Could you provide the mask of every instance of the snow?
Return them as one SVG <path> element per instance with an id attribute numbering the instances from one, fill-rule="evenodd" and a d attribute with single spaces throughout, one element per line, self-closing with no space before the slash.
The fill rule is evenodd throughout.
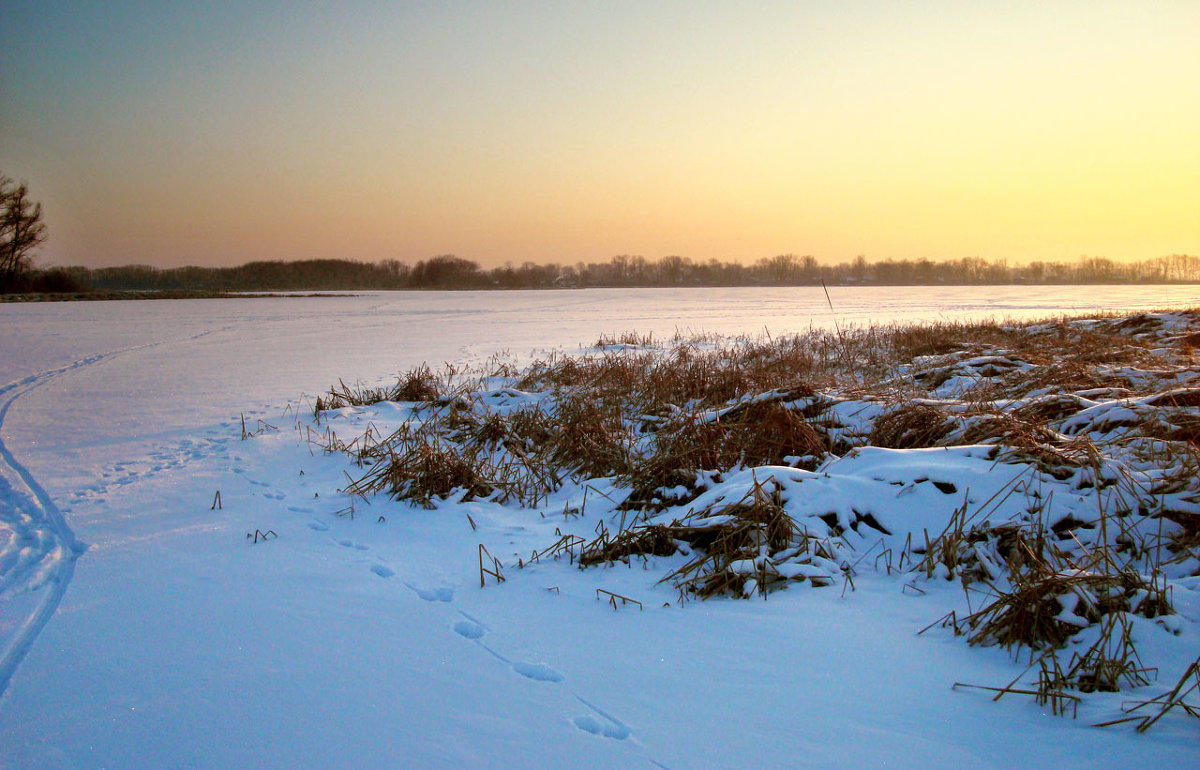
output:
<path id="1" fill-rule="evenodd" d="M 367 501 L 338 492 L 359 469 L 343 455 L 326 455 L 304 439 L 329 425 L 347 439 L 373 425 L 382 433 L 410 416 L 395 404 L 345 408 L 319 429 L 311 422 L 311 399 L 341 378 L 382 385 L 419 363 L 466 365 L 506 350 L 518 363 L 545 349 L 578 350 L 606 334 L 630 329 L 664 338 L 681 329 L 729 334 L 786 331 L 831 323 L 819 290 L 378 294 L 347 297 L 1 305 L 0 383 L 0 475 L 0 767 L 622 766 L 707 767 L 759 765 L 949 767 L 1198 765 L 1200 742 L 1195 720 L 1164 718 L 1149 733 L 1090 725 L 1120 716 L 1121 694 L 1088 698 L 1075 721 L 1053 716 L 1029 699 L 951 688 L 954 683 L 1005 685 L 1025 668 L 999 648 L 972 647 L 942 628 L 916 634 L 951 608 L 966 609 L 957 581 L 925 580 L 917 592 L 874 566 L 879 540 L 944 529 L 949 513 L 965 502 L 998 518 L 1026 502 L 1002 493 L 1021 483 L 1023 496 L 1059 483 L 995 461 L 988 447 L 912 450 L 860 449 L 811 472 L 774 466 L 734 473 L 686 505 L 699 511 L 722 495 L 731 501 L 773 478 L 790 508 L 819 534 L 829 513 L 850 530 L 868 513 L 890 534 L 860 527 L 854 588 L 796 582 L 767 600 L 685 602 L 662 577 L 686 561 L 683 555 L 584 570 L 550 557 L 515 567 L 568 531 L 588 536 L 607 510 L 598 481 L 581 516 L 553 512 L 583 507 L 585 489 L 567 485 L 537 513 L 488 501 L 443 501 L 430 510 L 378 498 Z M 1024 287 L 1012 290 L 932 289 L 902 300 L 892 290 L 831 290 L 841 323 L 1053 313 L 1099 305 L 1136 309 L 1192 302 L 1191 289 L 1090 289 L 1064 298 Z M 1199 648 L 1200 582 L 1176 580 L 1177 617 L 1134 625 L 1144 657 L 1172 662 L 1159 681 L 1169 685 Z M 1143 406 L 1132 402 L 1077 412 L 1078 431 L 1099 430 Z M 840 402 L 830 411 L 852 432 L 880 413 L 870 402 Z M 479 543 L 501 559 L 505 581 L 480 587 Z M 487 402 L 504 409 L 537 402 L 539 396 L 501 385 Z M 787 576 L 826 576 L 839 561 L 781 562 Z M 1093 492 L 1056 493 L 1079 518 L 1096 506 Z M 277 427 L 242 440 L 242 416 L 248 428 Z M 609 602 L 597 588 L 641 603 Z"/>

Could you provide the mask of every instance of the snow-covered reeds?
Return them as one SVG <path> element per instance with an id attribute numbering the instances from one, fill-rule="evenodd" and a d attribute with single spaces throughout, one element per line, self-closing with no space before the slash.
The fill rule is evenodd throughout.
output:
<path id="1" fill-rule="evenodd" d="M 350 406 L 364 406 L 386 401 L 430 402 L 436 400 L 445 388 L 445 380 L 435 376 L 428 365 L 422 365 L 404 374 L 392 387 L 362 387 L 352 388 L 340 380 L 337 386 L 331 387 L 327 394 L 317 397 L 314 403 L 314 413 L 318 415 L 323 411 Z"/>
<path id="2" fill-rule="evenodd" d="M 1059 714 L 1075 708 L 1082 694 L 1143 687 L 1156 673 L 1137 656 L 1138 623 L 1173 632 L 1172 581 L 1200 575 L 1200 373 L 1193 340 L 1200 312 L 1121 317 L 1055 320 L 1032 324 L 960 323 L 815 331 L 783 337 L 657 340 L 632 333 L 606 337 L 580 355 L 551 354 L 520 371 L 494 361 L 488 372 L 434 376 L 426 367 L 408 373 L 393 388 L 353 390 L 341 384 L 317 405 L 327 417 L 383 400 L 393 401 L 402 425 L 388 436 L 370 432 L 347 444 L 327 429 L 326 446 L 348 452 L 366 471 L 345 490 L 361 495 L 384 494 L 431 508 L 448 499 L 520 506 L 544 517 L 564 511 L 554 541 L 516 566 L 561 559 L 580 568 L 665 560 L 659 581 L 677 589 L 680 599 L 765 596 L 786 586 L 852 586 L 857 569 L 906 570 L 905 590 L 958 580 L 969 609 L 949 612 L 943 625 L 976 645 L 999 646 L 1030 659 L 1030 668 L 1013 684 L 993 691 L 1030 694 Z M 591 505 L 591 533 L 568 524 L 583 519 L 589 492 L 604 489 L 604 501 Z"/>
<path id="3" fill-rule="evenodd" d="M 917 401 L 910 401 L 901 404 L 880 415 L 874 422 L 869 438 L 870 445 L 900 449 L 919 448 L 935 446 L 953 429 L 953 424 L 943 410 L 931 405 Z"/>

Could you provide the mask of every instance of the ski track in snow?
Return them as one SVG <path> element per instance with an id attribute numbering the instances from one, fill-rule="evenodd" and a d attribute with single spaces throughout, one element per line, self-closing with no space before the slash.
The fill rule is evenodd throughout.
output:
<path id="1" fill-rule="evenodd" d="M 61 509 L 29 470 L 17 460 L 3 440 L 3 423 L 16 400 L 56 378 L 134 352 L 159 347 L 169 341 L 158 341 L 76 359 L 68 364 L 32 374 L 0 387 L 0 463 L 0 604 L 20 595 L 38 593 L 38 597 L 25 618 L 20 621 L 0 654 L 0 695 L 2 699 L 14 674 L 41 631 L 56 611 L 73 576 L 75 561 L 88 547 L 76 539 Z M 180 341 L 190 342 L 212 334 L 216 330 L 207 330 Z"/>
<path id="2" fill-rule="evenodd" d="M 0 657 L 0 697 L 2 697 L 17 667 L 42 629 L 56 610 L 73 575 L 75 560 L 86 546 L 77 542 L 62 513 L 47 492 L 9 450 L 0 432 L 0 524 L 6 532 L 8 542 L 0 546 L 0 601 L 19 593 L 46 588 L 30 613 L 19 625 Z M 13 404 L 19 397 L 58 376 L 106 360 L 126 351 L 118 351 L 86 357 L 66 365 L 34 374 L 0 388 L 0 394 L 6 398 L 0 409 L 0 431 L 4 420 Z"/>

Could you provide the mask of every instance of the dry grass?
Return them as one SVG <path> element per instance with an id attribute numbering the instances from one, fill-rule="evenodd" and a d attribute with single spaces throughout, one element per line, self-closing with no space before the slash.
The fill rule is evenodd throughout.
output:
<path id="1" fill-rule="evenodd" d="M 314 404 L 314 412 L 318 417 L 323 411 L 351 406 L 367 406 L 385 401 L 400 402 L 434 402 L 439 398 L 445 385 L 445 380 L 453 376 L 452 372 L 444 379 L 435 376 L 426 364 L 413 369 L 401 376 L 393 386 L 372 388 L 360 386 L 356 388 L 351 388 L 341 381 L 324 396 L 317 397 Z"/>
<path id="2" fill-rule="evenodd" d="M 841 568 L 834 564 L 832 547 L 804 531 L 785 511 L 776 491 L 765 484 L 755 484 L 747 495 L 735 503 L 704 509 L 667 524 L 657 523 L 634 525 L 613 535 L 601 524 L 596 538 L 583 546 L 579 562 L 581 567 L 629 561 L 632 557 L 668 556 L 687 550 L 692 558 L 663 578 L 679 591 L 681 600 L 691 597 L 705 599 L 720 595 L 743 598 L 758 594 L 765 598 L 772 589 L 791 580 L 808 580 L 816 586 L 833 583 L 832 574 L 840 574 Z"/>
<path id="3" fill-rule="evenodd" d="M 576 393 L 568 393 L 558 400 L 550 416 L 552 429 L 546 445 L 548 460 L 558 468 L 570 473 L 589 478 L 629 474 L 633 466 L 631 433 L 620 407 L 609 402 L 596 401 Z"/>
<path id="4" fill-rule="evenodd" d="M 685 524 L 677 529 L 678 538 L 686 541 L 699 552 L 694 558 L 663 579 L 672 582 L 681 593 L 704 599 L 717 595 L 748 597 L 756 592 L 765 597 L 773 584 L 786 580 L 778 570 L 772 556 L 789 549 L 798 533 L 795 523 L 778 502 L 759 485 L 744 500 L 705 514 L 708 520 L 719 517 L 717 521 L 710 523 Z"/>
<path id="5" fill-rule="evenodd" d="M 1053 572 L 1036 562 L 1029 562 L 1027 568 L 1011 571 L 1012 588 L 1002 591 L 994 601 L 962 620 L 971 643 L 986 646 L 998 645 L 1008 649 L 1025 648 L 1034 649 L 1059 648 L 1080 630 L 1113 613 L 1136 613 L 1150 618 L 1172 612 L 1164 587 L 1150 582 L 1138 573 L 1128 570 L 1105 574 Z"/>
<path id="6" fill-rule="evenodd" d="M 953 424 L 941 410 L 928 404 L 919 402 L 910 402 L 893 408 L 876 419 L 868 442 L 874 446 L 899 449 L 922 448 L 937 446 L 939 442 L 953 430 Z"/>
<path id="7" fill-rule="evenodd" d="M 447 497 L 457 491 L 462 491 L 465 499 L 489 496 L 495 488 L 485 477 L 478 457 L 464 454 L 460 446 L 448 443 L 424 433 L 410 433 L 401 438 L 394 436 L 372 467 L 365 475 L 347 487 L 346 491 L 353 494 L 366 495 L 384 492 L 398 499 L 410 500 L 431 508 L 433 500 Z"/>
<path id="8" fill-rule="evenodd" d="M 633 488 L 626 507 L 656 509 L 690 499 L 702 485 L 703 474 L 768 464 L 815 466 L 832 451 L 843 452 L 859 444 L 903 448 L 989 443 L 1005 447 L 1006 462 L 1031 462 L 1061 478 L 1077 472 L 1087 436 L 1068 439 L 1053 428 L 1091 403 L 1063 388 L 1124 388 L 1126 393 L 1149 389 L 1106 365 L 1112 362 L 1162 366 L 1153 316 L 1135 323 L 1123 318 L 1008 326 L 991 323 L 946 323 L 912 327 L 873 327 L 760 339 L 659 341 L 630 332 L 600 339 L 595 355 L 548 357 L 519 372 L 494 362 L 491 378 L 507 377 L 516 387 L 550 394 L 539 406 L 501 414 L 480 406 L 476 393 L 485 379 L 455 381 L 459 372 L 416 367 L 388 388 L 350 388 L 342 382 L 315 403 L 318 411 L 390 400 L 433 408 L 424 430 L 397 439 L 386 460 L 395 467 L 386 475 L 376 467 L 361 486 L 422 500 L 445 495 L 446 484 L 461 480 L 469 494 L 481 495 L 487 487 L 525 502 L 538 500 L 568 478 L 619 477 Z M 1200 447 L 1200 388 L 1174 388 L 1147 402 L 1156 417 L 1127 425 L 1128 435 Z M 894 403 L 858 439 L 841 431 L 821 413 L 840 396 Z M 975 383 L 964 394 L 967 411 L 929 391 L 951 376 Z M 379 462 L 363 444 L 355 450 L 359 462 Z"/>
<path id="9" fill-rule="evenodd" d="M 804 418 L 804 411 L 780 400 L 758 400 L 743 403 L 719 412 L 686 412 L 656 427 L 648 455 L 635 464 L 630 475 L 632 491 L 625 504 L 626 508 L 657 509 L 689 499 L 697 492 L 702 471 L 726 471 L 733 468 L 769 465 L 797 465 L 815 467 L 828 453 L 830 440 Z M 679 487 L 687 492 L 682 496 L 678 493 Z M 785 397 L 797 395 L 794 390 Z"/>
<path id="10" fill-rule="evenodd" d="M 648 525 L 626 529 L 610 538 L 606 529 L 596 539 L 583 545 L 579 559 L 579 564 L 584 567 L 620 561 L 627 563 L 631 556 L 669 556 L 677 553 L 679 549 L 675 542 L 675 528 L 663 525 Z"/>
<path id="11" fill-rule="evenodd" d="M 393 400 L 411 404 L 409 424 L 388 437 L 368 431 L 347 444 L 328 429 L 317 439 L 327 451 L 347 452 L 366 471 L 345 490 L 361 495 L 386 494 L 429 507 L 451 496 L 509 501 L 537 510 L 563 485 L 604 477 L 630 493 L 611 508 L 622 518 L 614 533 L 602 520 L 591 540 L 559 532 L 557 542 L 529 556 L 532 562 L 566 556 L 582 568 L 663 557 L 681 560 L 664 579 L 685 598 L 762 596 L 798 580 L 818 587 L 851 581 L 855 559 L 839 560 L 849 547 L 841 528 L 827 521 L 828 536 L 815 537 L 791 517 L 773 482 L 757 483 L 743 499 L 673 515 L 735 470 L 782 464 L 813 469 L 832 455 L 864 444 L 898 449 L 990 444 L 994 462 L 1016 464 L 1104 501 L 1095 521 L 1049 516 L 1054 504 L 1015 482 L 981 505 L 958 507 L 940 534 L 905 546 L 900 559 L 928 579 L 958 579 L 977 610 L 942 623 L 975 644 L 1029 652 L 1034 684 L 984 688 L 998 694 L 1028 694 L 1056 713 L 1072 713 L 1085 693 L 1141 686 L 1153 673 L 1138 658 L 1130 619 L 1173 612 L 1162 569 L 1200 573 L 1200 515 L 1190 512 L 1200 500 L 1200 380 L 1195 361 L 1198 333 L 1167 332 L 1157 316 L 1141 316 L 1009 325 L 983 322 L 839 329 L 772 338 L 658 340 L 632 332 L 602 337 L 587 356 L 550 355 L 519 372 L 498 360 L 476 379 L 418 366 L 387 388 L 335 387 L 316 401 L 316 412 Z M 1135 706 L 1155 713 L 1131 718 L 1143 730 L 1172 708 L 1198 715 L 1184 697 L 1200 688 L 1199 661 L 1171 693 Z M 1009 496 L 1026 494 L 1027 519 L 990 523 L 988 518 Z M 501 580 L 499 562 L 480 553 L 481 576 Z M 1065 657 L 1063 648 L 1083 632 L 1090 641 Z M 840 422 L 860 410 L 872 417 L 854 424 Z M 892 548 L 878 555 L 892 572 Z M 1136 484 L 1122 467 L 1144 470 Z M 614 607 L 634 600 L 608 593 Z"/>
<path id="12" fill-rule="evenodd" d="M 1155 698 L 1123 706 L 1123 710 L 1130 714 L 1145 708 L 1149 713 L 1103 723 L 1097 726 L 1109 726 L 1126 722 L 1137 722 L 1137 732 L 1144 732 L 1169 712 L 1177 708 L 1189 716 L 1200 719 L 1200 703 L 1187 701 L 1187 697 L 1195 695 L 1200 696 L 1200 657 L 1188 666 L 1179 680 L 1169 691 Z"/>

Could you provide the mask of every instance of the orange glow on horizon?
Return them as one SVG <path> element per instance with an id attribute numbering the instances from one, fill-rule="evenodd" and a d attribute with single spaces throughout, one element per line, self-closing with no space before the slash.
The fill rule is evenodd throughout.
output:
<path id="1" fill-rule="evenodd" d="M 41 261 L 53 264 L 233 264 L 258 259 L 420 259 L 451 252 L 483 264 L 600 261 L 622 253 L 747 262 L 780 253 L 813 254 L 820 260 L 984 257 L 1017 263 L 1095 255 L 1121 260 L 1200 252 L 1200 59 L 1194 54 L 1200 4 L 905 5 L 865 0 L 831 7 L 664 4 L 601 9 L 539 7 L 402 9 L 374 15 L 315 11 L 282 24 L 253 2 L 237 27 L 163 8 L 153 20 L 28 13 L 48 37 L 41 49 L 1 32 L 15 69 L 0 86 L 0 171 L 26 180 L 44 204 L 51 237 Z M 93 43 L 75 46 L 64 23 Z"/>

